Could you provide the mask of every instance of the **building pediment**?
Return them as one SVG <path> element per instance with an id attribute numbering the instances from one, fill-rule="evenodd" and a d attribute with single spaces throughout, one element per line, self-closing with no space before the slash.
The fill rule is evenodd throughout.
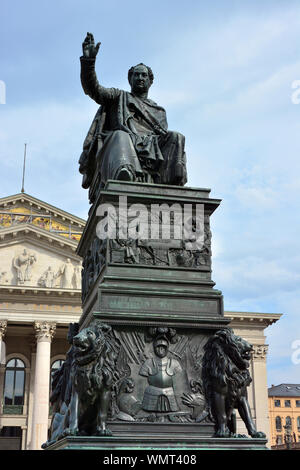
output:
<path id="1" fill-rule="evenodd" d="M 11 196 L 0 198 L 0 234 L 5 230 L 9 228 L 16 228 L 26 224 L 35 227 L 64 239 L 68 239 L 76 243 L 79 242 L 85 224 L 84 220 L 42 201 L 24 193 Z"/>
<path id="2" fill-rule="evenodd" d="M 81 289 L 81 259 L 75 254 L 77 242 L 68 238 L 64 238 L 52 232 L 49 232 L 39 227 L 27 223 L 16 226 L 12 226 L 0 229 L 0 286 L 5 287 L 31 288 L 54 289 Z"/>

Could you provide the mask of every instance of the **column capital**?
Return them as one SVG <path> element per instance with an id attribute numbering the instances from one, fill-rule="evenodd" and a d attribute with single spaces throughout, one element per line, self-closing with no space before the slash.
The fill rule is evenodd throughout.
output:
<path id="1" fill-rule="evenodd" d="M 3 340 L 6 333 L 7 327 L 7 320 L 0 320 L 0 341 Z"/>
<path id="2" fill-rule="evenodd" d="M 38 342 L 42 341 L 46 341 L 51 342 L 54 336 L 56 328 L 56 324 L 53 322 L 39 321 L 35 321 L 34 323 L 35 333 L 37 341 Z"/>
<path id="3" fill-rule="evenodd" d="M 253 359 L 256 360 L 265 360 L 268 352 L 268 345 L 264 344 L 262 345 L 253 345 Z"/>

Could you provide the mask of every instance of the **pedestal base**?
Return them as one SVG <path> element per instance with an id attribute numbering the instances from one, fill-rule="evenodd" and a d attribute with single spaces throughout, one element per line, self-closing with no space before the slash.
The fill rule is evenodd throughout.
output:
<path id="1" fill-rule="evenodd" d="M 48 450 L 96 450 L 100 451 L 107 450 L 117 451 L 124 450 L 177 450 L 181 451 L 188 450 L 268 450 L 266 446 L 267 440 L 263 439 L 239 438 L 214 438 L 190 436 L 182 437 L 175 441 L 171 437 L 146 435 L 141 436 L 133 435 L 119 437 L 67 437 L 49 447 Z"/>

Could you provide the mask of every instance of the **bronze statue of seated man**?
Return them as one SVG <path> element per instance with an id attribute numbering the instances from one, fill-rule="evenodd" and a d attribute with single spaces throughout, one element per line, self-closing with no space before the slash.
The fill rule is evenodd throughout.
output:
<path id="1" fill-rule="evenodd" d="M 168 131 L 166 113 L 164 109 L 148 98 L 148 92 L 154 77 L 151 69 L 142 63 L 131 68 L 128 73 L 128 78 L 131 88 L 131 92 L 124 91 L 114 88 L 106 88 L 99 84 L 95 70 L 95 60 L 101 43 L 95 44 L 93 35 L 88 33 L 83 44 L 83 55 L 81 59 L 81 81 L 84 91 L 88 95 L 100 105 L 84 143 L 83 150 L 79 162 L 80 166 L 79 170 L 83 175 L 82 187 L 88 188 L 96 181 L 101 187 L 109 179 L 173 185 L 183 186 L 187 180 L 186 170 L 185 139 L 183 135 L 176 132 Z"/>

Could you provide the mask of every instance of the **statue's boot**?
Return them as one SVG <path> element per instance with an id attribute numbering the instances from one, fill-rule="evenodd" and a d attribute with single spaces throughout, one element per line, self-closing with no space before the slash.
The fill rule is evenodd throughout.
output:
<path id="1" fill-rule="evenodd" d="M 116 176 L 117 181 L 118 180 L 125 181 L 132 181 L 134 180 L 132 172 L 127 168 L 126 167 L 122 167 L 118 172 Z"/>

